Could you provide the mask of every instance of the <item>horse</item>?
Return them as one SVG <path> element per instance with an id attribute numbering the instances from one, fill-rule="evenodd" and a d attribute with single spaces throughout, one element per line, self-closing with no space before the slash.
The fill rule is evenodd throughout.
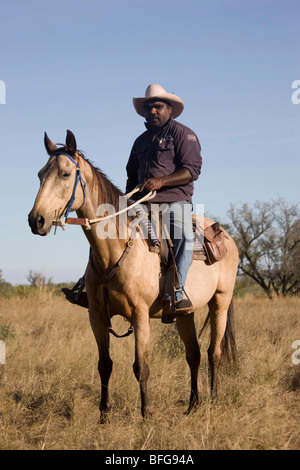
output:
<path id="1" fill-rule="evenodd" d="M 102 222 L 95 218 L 99 206 L 119 208 L 120 198 L 123 194 L 102 171 L 98 169 L 78 150 L 74 134 L 68 130 L 64 144 L 53 144 L 45 131 L 44 142 L 49 158 L 45 166 L 39 171 L 40 187 L 28 219 L 33 234 L 44 236 L 48 235 L 54 222 L 68 215 L 70 211 L 76 211 L 78 219 L 82 225 L 82 229 L 89 243 L 92 255 L 88 261 L 85 273 L 85 282 L 90 323 L 98 348 L 99 355 L 98 368 L 101 385 L 100 403 L 99 407 L 101 419 L 104 422 L 111 407 L 109 396 L 109 382 L 113 364 L 109 352 L 111 325 L 110 318 L 117 314 L 123 317 L 129 322 L 134 333 L 135 347 L 133 370 L 140 387 L 141 415 L 147 419 L 152 413 L 147 386 L 150 371 L 148 357 L 150 329 L 150 318 L 161 318 L 163 305 L 161 295 L 161 264 L 159 255 L 149 250 L 149 246 L 137 229 L 134 237 L 127 236 L 119 237 L 121 218 L 117 218 L 117 237 L 99 237 L 99 227 Z M 185 346 L 186 358 L 190 371 L 190 396 L 187 414 L 201 403 L 201 388 L 199 383 L 200 349 L 195 325 L 194 316 L 203 306 L 208 305 L 208 313 L 204 324 L 210 323 L 210 343 L 208 349 L 210 375 L 211 397 L 217 397 L 217 373 L 222 355 L 227 355 L 234 359 L 235 351 L 235 344 L 233 322 L 233 296 L 238 264 L 238 251 L 234 241 L 226 231 L 227 255 L 220 261 L 210 265 L 198 260 L 193 261 L 188 273 L 186 288 L 194 307 L 194 312 L 188 315 L 176 318 L 176 327 Z M 128 228 L 132 218 L 126 215 L 121 221 Z M 87 222 L 92 220 L 100 222 L 91 225 Z M 209 224 L 214 222 L 205 218 L 205 223 Z"/>

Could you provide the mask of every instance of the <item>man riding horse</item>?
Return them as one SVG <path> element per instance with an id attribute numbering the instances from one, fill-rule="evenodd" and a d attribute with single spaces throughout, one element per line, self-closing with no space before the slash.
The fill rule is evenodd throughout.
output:
<path id="1" fill-rule="evenodd" d="M 134 332 L 134 356 L 133 371 L 140 387 L 141 413 L 144 418 L 151 416 L 151 404 L 147 386 L 150 372 L 149 361 L 150 318 L 161 318 L 164 305 L 162 286 L 163 277 L 160 260 L 141 236 L 141 232 L 134 237 L 133 223 L 137 223 L 138 219 L 129 217 L 116 218 L 117 233 L 124 233 L 124 229 L 129 229 L 129 238 L 100 236 L 97 230 L 104 218 L 95 217 L 100 206 L 119 209 L 122 194 L 105 175 L 78 151 L 74 134 L 68 129 L 64 146 L 58 148 L 45 133 L 44 142 L 49 159 L 39 172 L 40 186 L 34 205 L 28 216 L 28 221 L 33 233 L 42 236 L 48 235 L 53 225 L 65 227 L 68 223 L 80 225 L 89 243 L 91 251 L 84 278 L 84 283 L 80 282 L 77 291 L 73 288 L 70 300 L 81 300 L 75 298 L 85 282 L 86 288 L 85 293 L 91 327 L 97 343 L 99 357 L 98 368 L 101 384 L 101 396 L 99 405 L 101 422 L 105 422 L 110 409 L 109 385 L 113 364 L 110 354 L 110 333 L 120 338 Z M 174 120 L 184 108 L 180 99 L 169 94 L 156 85 L 149 87 L 145 97 L 134 102 L 136 107 L 146 118 L 148 130 L 135 142 L 128 165 L 128 187 L 140 181 L 142 191 L 156 188 L 146 195 L 157 196 L 156 203 L 163 205 L 166 199 L 168 208 L 187 206 L 190 210 L 182 211 L 185 215 L 180 225 L 184 225 L 185 239 L 178 242 L 179 252 L 183 257 L 177 259 L 182 284 L 189 264 L 184 255 L 188 255 L 186 248 L 190 248 L 191 234 L 186 221 L 191 208 L 192 182 L 199 176 L 201 164 L 200 146 L 194 133 Z M 232 300 L 239 258 L 237 247 L 233 239 L 225 231 L 224 240 L 227 254 L 214 263 L 194 259 L 186 280 L 186 288 L 194 305 L 182 305 L 185 316 L 181 317 L 182 298 L 177 294 L 176 328 L 185 346 L 186 359 L 190 369 L 191 386 L 188 413 L 201 403 L 200 385 L 198 380 L 201 354 L 193 313 L 200 314 L 203 307 L 208 304 L 208 314 L 199 335 L 210 321 L 210 341 L 208 349 L 212 398 L 217 396 L 217 374 L 222 355 L 235 356 Z M 124 317 L 130 324 L 128 332 L 123 335 L 116 335 L 112 327 L 111 320 L 115 315 Z M 204 217 L 203 227 L 215 225 L 214 221 Z M 170 217 L 175 233 L 177 213 Z M 77 218 L 67 217 L 70 211 L 76 211 Z M 174 290 L 171 290 L 173 314 Z M 167 297 L 165 303 L 167 312 L 169 301 Z M 148 157 L 152 148 L 152 161 Z M 145 140 L 145 147 L 138 147 Z M 129 181 L 135 175 L 136 181 Z M 185 264 L 182 269 L 182 258 Z M 171 293 L 167 289 L 166 296 Z"/>
<path id="2" fill-rule="evenodd" d="M 127 172 L 127 178 L 126 192 L 132 191 L 137 185 L 141 185 L 140 192 L 156 191 L 156 195 L 151 201 L 151 207 L 153 203 L 166 205 L 169 219 L 170 235 L 172 240 L 180 287 L 175 292 L 175 312 L 171 310 L 172 268 L 167 271 L 162 322 L 169 323 L 174 322 L 174 316 L 185 315 L 194 311 L 190 299 L 184 299 L 184 288 L 188 271 L 192 263 L 193 255 L 192 207 L 193 183 L 199 176 L 201 169 L 202 161 L 200 144 L 196 135 L 192 130 L 175 120 L 183 111 L 184 103 L 178 96 L 168 93 L 158 84 L 148 85 L 144 98 L 133 98 L 133 102 L 136 112 L 147 120 L 145 124 L 147 130 L 135 140 L 126 168 Z"/>

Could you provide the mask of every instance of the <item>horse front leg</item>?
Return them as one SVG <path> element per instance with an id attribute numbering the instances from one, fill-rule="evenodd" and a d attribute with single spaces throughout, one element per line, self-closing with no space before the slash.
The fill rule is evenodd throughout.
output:
<path id="1" fill-rule="evenodd" d="M 109 333 L 106 322 L 102 322 L 100 317 L 99 312 L 90 309 L 89 313 L 91 326 L 97 343 L 99 355 L 98 368 L 101 384 L 101 396 L 99 408 L 100 412 L 100 422 L 103 423 L 106 421 L 108 412 L 110 411 L 111 407 L 109 399 L 109 380 L 112 372 L 113 362 L 110 357 L 109 350 Z"/>
<path id="2" fill-rule="evenodd" d="M 144 316 L 139 313 L 136 317 L 134 321 L 135 345 L 135 361 L 133 365 L 133 370 L 136 378 L 139 383 L 141 396 L 141 413 L 144 418 L 149 418 L 152 413 L 148 393 L 147 384 L 150 373 L 148 362 L 148 353 L 150 330 L 148 311 Z"/>
<path id="3" fill-rule="evenodd" d="M 200 401 L 200 391 L 198 375 L 199 371 L 200 361 L 200 349 L 197 337 L 194 320 L 194 314 L 190 314 L 185 317 L 176 317 L 176 326 L 179 334 L 181 338 L 184 343 L 186 352 L 186 359 L 190 369 L 191 383 L 191 392 L 190 397 L 189 406 L 186 412 L 188 414 L 199 405 Z"/>

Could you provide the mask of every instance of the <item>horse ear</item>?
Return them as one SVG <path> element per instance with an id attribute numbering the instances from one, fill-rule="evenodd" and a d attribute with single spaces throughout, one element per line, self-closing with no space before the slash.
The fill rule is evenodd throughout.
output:
<path id="1" fill-rule="evenodd" d="M 46 132 L 44 134 L 44 142 L 47 153 L 50 155 L 57 150 L 57 148 L 55 144 L 50 140 Z"/>
<path id="2" fill-rule="evenodd" d="M 73 133 L 69 130 L 67 130 L 66 142 L 66 146 L 69 154 L 72 155 L 74 155 L 77 149 L 77 146 L 75 137 Z"/>

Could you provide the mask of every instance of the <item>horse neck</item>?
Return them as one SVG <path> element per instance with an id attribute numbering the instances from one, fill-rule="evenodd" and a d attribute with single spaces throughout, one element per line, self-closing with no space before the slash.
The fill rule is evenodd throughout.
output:
<path id="1" fill-rule="evenodd" d="M 82 157 L 80 164 L 83 176 L 86 182 L 86 195 L 84 204 L 77 212 L 78 217 L 88 218 L 90 220 L 104 215 L 104 210 L 108 208 L 113 209 L 117 212 L 119 204 L 118 198 L 119 192 L 109 180 L 100 172 Z M 85 234 L 91 246 L 100 269 L 106 270 L 117 262 L 125 248 L 127 240 L 119 237 L 118 219 L 113 218 L 106 222 L 101 222 L 93 224 L 91 230 L 87 230 L 83 228 Z M 127 223 L 127 216 L 122 218 L 122 224 Z M 126 229 L 120 231 L 126 234 Z M 110 229 L 108 233 L 107 227 Z"/>

